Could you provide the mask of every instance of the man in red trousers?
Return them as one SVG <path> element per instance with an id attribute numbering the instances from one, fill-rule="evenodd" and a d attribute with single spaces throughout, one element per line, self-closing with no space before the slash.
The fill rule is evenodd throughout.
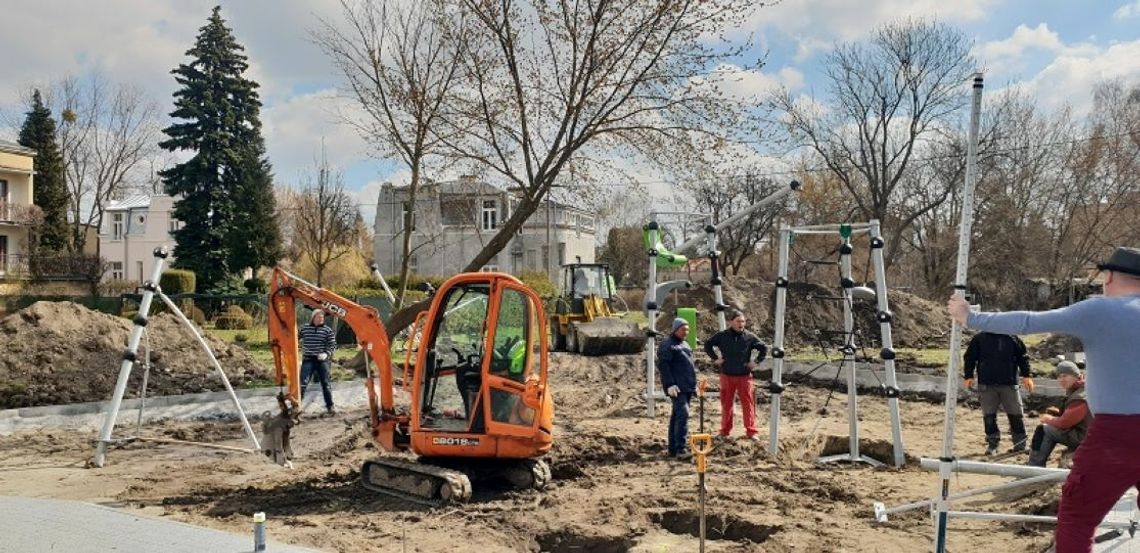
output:
<path id="1" fill-rule="evenodd" d="M 713 360 L 720 373 L 720 390 L 719 395 L 722 408 L 719 438 L 723 439 L 728 437 L 732 429 L 734 412 L 734 399 L 739 398 L 742 409 L 743 421 L 747 437 L 751 440 L 758 441 L 757 430 L 755 422 L 755 404 L 751 371 L 766 357 L 767 347 L 757 336 L 745 329 L 747 321 L 743 313 L 736 311 L 730 315 L 729 328 L 715 334 L 705 342 L 704 350 Z M 755 360 L 750 359 L 754 350 L 756 354 Z"/>

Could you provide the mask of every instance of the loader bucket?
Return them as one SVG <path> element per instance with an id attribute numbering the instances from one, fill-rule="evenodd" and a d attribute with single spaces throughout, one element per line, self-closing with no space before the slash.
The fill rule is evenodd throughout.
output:
<path id="1" fill-rule="evenodd" d="M 642 352 L 646 344 L 646 334 L 636 323 L 626 321 L 613 317 L 599 317 L 590 322 L 579 322 L 572 324 L 567 343 L 567 349 L 585 355 L 632 354 Z"/>

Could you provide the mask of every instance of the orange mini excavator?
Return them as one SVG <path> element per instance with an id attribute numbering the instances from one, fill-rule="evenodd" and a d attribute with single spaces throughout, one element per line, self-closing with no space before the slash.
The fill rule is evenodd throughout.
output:
<path id="1" fill-rule="evenodd" d="M 399 386 L 410 397 L 406 405 L 396 405 L 397 378 L 386 330 L 376 309 L 354 303 L 277 268 L 273 273 L 269 295 L 269 335 L 280 393 L 281 417 L 294 421 L 301 412 L 297 322 L 297 303 L 324 310 L 352 328 L 365 355 L 372 439 L 387 452 L 409 452 L 413 455 L 385 455 L 365 462 L 361 474 L 363 484 L 369 489 L 418 502 L 434 504 L 469 499 L 473 480 L 496 479 L 518 487 L 544 488 L 552 473 L 541 457 L 552 447 L 553 405 L 548 386 L 547 320 L 539 295 L 512 276 L 496 272 L 464 273 L 451 278 L 436 292 L 428 310 L 420 314 L 410 335 L 420 337 L 413 364 L 410 353 L 402 368 Z"/>

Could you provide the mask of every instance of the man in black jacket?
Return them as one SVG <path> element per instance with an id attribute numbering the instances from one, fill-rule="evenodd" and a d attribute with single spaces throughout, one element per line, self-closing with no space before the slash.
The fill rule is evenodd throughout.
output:
<path id="1" fill-rule="evenodd" d="M 999 406 L 1005 411 L 1009 422 L 1014 451 L 1023 451 L 1026 446 L 1026 433 L 1018 384 L 1018 375 L 1029 392 L 1034 390 L 1034 382 L 1030 377 L 1028 356 L 1025 345 L 1017 336 L 982 332 L 972 337 L 964 356 L 964 373 L 965 385 L 968 390 L 975 382 L 975 371 L 977 375 L 977 393 L 981 404 L 987 444 L 986 455 L 993 455 L 997 450 L 1001 435 L 997 422 L 997 414 Z"/>
<path id="2" fill-rule="evenodd" d="M 767 346 L 754 334 L 745 329 L 746 318 L 743 313 L 736 311 L 731 314 L 729 328 L 715 334 L 705 342 L 704 350 L 712 359 L 720 374 L 721 427 L 719 434 L 719 438 L 727 438 L 732 430 L 734 411 L 734 398 L 739 397 L 742 409 L 743 422 L 747 437 L 752 440 L 758 440 L 758 431 L 755 424 L 755 403 L 751 371 L 766 357 Z M 754 362 L 751 357 L 753 351 L 757 352 Z"/>
<path id="3" fill-rule="evenodd" d="M 670 335 L 661 343 L 658 349 L 657 365 L 660 372 L 662 388 L 672 401 L 672 409 L 668 437 L 668 453 L 670 457 L 681 459 L 691 458 L 688 445 L 688 405 L 696 390 L 697 381 L 692 351 L 686 341 L 689 330 L 688 322 L 677 317 L 672 323 Z"/>

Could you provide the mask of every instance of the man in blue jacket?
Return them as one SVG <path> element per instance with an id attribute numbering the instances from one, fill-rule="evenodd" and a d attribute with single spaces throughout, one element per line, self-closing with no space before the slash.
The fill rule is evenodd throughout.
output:
<path id="1" fill-rule="evenodd" d="M 688 408 L 690 400 L 696 391 L 696 372 L 693 360 L 693 352 L 685 340 L 690 329 L 685 319 L 677 318 L 672 323 L 670 336 L 659 345 L 657 359 L 663 388 L 672 401 L 672 411 L 669 425 L 668 444 L 668 453 L 670 457 L 681 459 L 692 458 L 688 446 Z"/>

